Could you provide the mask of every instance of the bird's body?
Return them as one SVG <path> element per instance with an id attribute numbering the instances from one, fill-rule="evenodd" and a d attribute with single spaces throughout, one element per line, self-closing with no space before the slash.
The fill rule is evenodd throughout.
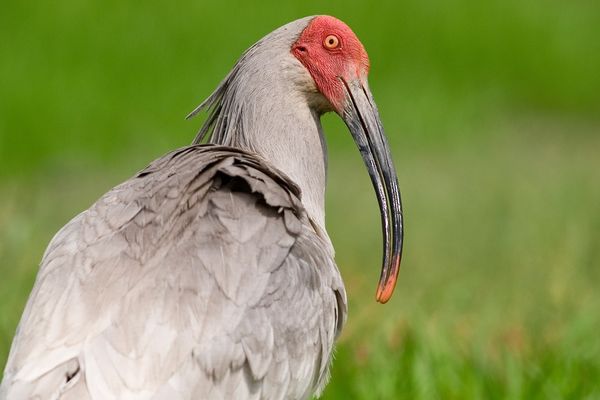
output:
<path id="1" fill-rule="evenodd" d="M 346 319 L 346 296 L 325 226 L 324 200 L 326 172 L 326 151 L 319 116 L 332 109 L 344 116 L 370 169 L 384 215 L 385 263 L 378 298 L 385 302 L 391 293 L 399 262 L 397 213 L 399 201 L 394 175 L 387 176 L 391 163 L 382 136 L 376 109 L 365 84 L 343 80 L 346 89 L 325 88 L 304 55 L 310 50 L 310 33 L 323 26 L 341 36 L 351 30 L 333 17 L 308 17 L 281 27 L 250 48 L 203 106 L 212 110 L 199 137 L 210 131 L 212 144 L 186 146 L 155 161 L 142 171 L 106 194 L 57 233 L 44 254 L 36 282 L 15 336 L 0 390 L 0 399 L 238 399 L 307 399 L 325 387 L 334 343 Z M 372 144 L 369 132 L 374 130 L 379 134 Z"/>
<path id="2" fill-rule="evenodd" d="M 330 352 L 345 317 L 345 293 L 327 241 L 315 232 L 298 197 L 298 189 L 263 160 L 234 148 L 196 145 L 171 152 L 99 199 L 92 207 L 69 222 L 51 242 L 46 254 L 9 360 L 6 378 L 14 381 L 4 394 L 7 398 L 114 399 L 254 399 L 305 398 L 326 381 Z"/>

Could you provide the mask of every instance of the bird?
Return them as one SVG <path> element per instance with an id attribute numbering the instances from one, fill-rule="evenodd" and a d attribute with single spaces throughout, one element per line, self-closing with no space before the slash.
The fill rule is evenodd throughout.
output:
<path id="1" fill-rule="evenodd" d="M 377 107 L 368 85 L 369 58 L 360 40 L 344 22 L 332 16 L 320 15 L 297 19 L 271 32 L 247 49 L 215 90 L 188 117 L 204 112 L 207 116 L 192 144 L 167 153 L 103 196 L 60 229 L 49 243 L 11 346 L 0 389 L 0 399 L 270 399 L 305 399 L 320 395 L 328 381 L 334 345 L 347 319 L 347 300 L 342 278 L 334 259 L 334 249 L 325 228 L 326 144 L 320 118 L 326 112 L 335 112 L 344 120 L 363 158 L 377 196 L 382 223 L 383 261 L 375 299 L 383 304 L 389 300 L 396 284 L 402 252 L 403 220 L 398 178 Z"/>

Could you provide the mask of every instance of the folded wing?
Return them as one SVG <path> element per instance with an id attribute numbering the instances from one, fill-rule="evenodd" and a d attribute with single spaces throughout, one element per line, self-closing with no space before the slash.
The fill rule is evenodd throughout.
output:
<path id="1" fill-rule="evenodd" d="M 331 348 L 345 318 L 346 298 L 328 239 L 315 231 L 302 206 L 296 186 L 256 156 L 223 146 L 195 145 L 165 155 L 132 178 L 109 192 L 55 235 L 46 252 L 13 344 L 0 391 L 0 398 L 111 399 L 260 399 L 305 398 L 326 381 Z"/>

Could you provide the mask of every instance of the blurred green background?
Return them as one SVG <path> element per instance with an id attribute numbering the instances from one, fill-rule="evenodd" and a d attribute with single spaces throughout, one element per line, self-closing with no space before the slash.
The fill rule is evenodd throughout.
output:
<path id="1" fill-rule="evenodd" d="M 61 226 L 111 188 L 162 154 L 191 142 L 201 121 L 183 119 L 218 84 L 243 50 L 274 28 L 308 14 L 333 14 L 348 23 L 362 40 L 371 57 L 370 83 L 388 133 L 399 174 L 406 215 L 405 255 L 395 298 L 384 307 L 375 303 L 374 294 L 380 262 L 381 240 L 376 200 L 367 175 L 349 134 L 336 116 L 324 116 L 330 155 L 328 198 L 328 228 L 347 287 L 350 305 L 349 319 L 339 345 L 325 399 L 600 399 L 600 3 L 595 0 L 380 1 L 222 3 L 201 1 L 155 2 L 43 0 L 34 2 L 4 1 L 0 15 L 0 360 L 2 367 L 46 244 Z"/>

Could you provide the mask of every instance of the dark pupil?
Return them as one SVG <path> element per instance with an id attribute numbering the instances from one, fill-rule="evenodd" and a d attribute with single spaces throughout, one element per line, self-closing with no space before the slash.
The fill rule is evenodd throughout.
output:
<path id="1" fill-rule="evenodd" d="M 332 38 L 330 38 L 329 43 L 331 45 L 335 44 L 334 43 L 334 39 Z"/>

